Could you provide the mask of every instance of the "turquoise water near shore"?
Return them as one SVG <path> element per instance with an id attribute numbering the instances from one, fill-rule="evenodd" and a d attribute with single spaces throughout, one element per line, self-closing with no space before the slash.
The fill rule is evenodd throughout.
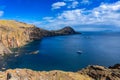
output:
<path id="1" fill-rule="evenodd" d="M 120 33 L 105 33 L 87 32 L 83 32 L 83 34 L 79 34 L 73 35 L 63 36 L 47 37 L 43 39 L 40 41 L 35 41 L 25 46 L 19 50 L 21 54 L 22 53 L 28 53 L 35 50 L 39 50 L 40 51 L 39 54 L 23 55 L 20 56 L 7 61 L 7 68 L 26 68 L 36 70 L 46 71 L 53 70 L 57 70 L 72 71 L 76 71 L 81 69 L 89 65 L 95 65 L 110 66 L 120 62 Z M 78 54 L 77 51 L 82 51 L 82 54 Z"/>

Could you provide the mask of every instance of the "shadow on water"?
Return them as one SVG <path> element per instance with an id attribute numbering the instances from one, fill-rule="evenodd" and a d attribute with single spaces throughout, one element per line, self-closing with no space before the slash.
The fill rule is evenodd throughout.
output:
<path id="1" fill-rule="evenodd" d="M 3 71 L 11 68 L 15 69 L 13 68 L 17 68 L 17 66 L 15 67 L 11 67 L 12 62 L 14 66 L 15 65 L 17 65 L 21 64 L 17 61 L 20 60 L 23 56 L 34 55 L 35 55 L 39 53 L 39 46 L 38 48 L 40 41 L 39 39 L 39 41 L 37 40 L 33 42 L 31 42 L 28 44 L 24 46 L 17 48 L 12 48 L 11 50 L 13 53 L 2 56 L 0 56 L 0 70 Z"/>

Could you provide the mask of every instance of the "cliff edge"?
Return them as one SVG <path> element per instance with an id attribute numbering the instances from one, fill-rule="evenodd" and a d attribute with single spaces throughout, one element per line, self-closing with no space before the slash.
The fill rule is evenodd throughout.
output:
<path id="1" fill-rule="evenodd" d="M 89 66 L 88 67 L 81 70 L 77 72 L 73 72 L 57 71 L 58 70 L 52 71 L 47 72 L 45 71 L 41 71 L 43 72 L 38 71 L 34 71 L 27 69 L 17 69 L 13 70 L 11 69 L 1 72 L 0 73 L 0 80 L 120 80 L 120 69 L 117 67 L 120 67 L 120 63 L 118 66 L 118 63 L 116 68 L 116 65 L 111 68 L 107 68 L 102 66 L 95 65 Z"/>

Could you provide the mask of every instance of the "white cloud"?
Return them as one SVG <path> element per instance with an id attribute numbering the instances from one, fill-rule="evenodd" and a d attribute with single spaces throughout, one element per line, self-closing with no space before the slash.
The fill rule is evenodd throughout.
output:
<path id="1" fill-rule="evenodd" d="M 115 26 L 119 28 L 120 26 L 120 1 L 117 2 L 112 4 L 110 4 L 102 3 L 100 6 L 95 8 L 91 10 L 78 9 L 63 11 L 63 12 L 58 14 L 56 17 L 48 18 L 42 23 L 38 25 L 44 26 L 45 27 L 43 28 L 52 29 L 56 29 L 66 26 L 72 26 L 87 25 L 111 25 Z M 95 29 L 95 31 L 97 26 L 92 26 L 94 27 L 89 28 L 91 27 L 88 27 L 88 30 Z M 106 29 L 110 28 L 112 29 L 114 28 L 104 26 L 104 27 L 98 29 L 103 29 L 107 28 Z M 44 25 L 44 23 L 48 23 L 46 24 Z"/>
<path id="2" fill-rule="evenodd" d="M 52 4 L 52 9 L 58 9 L 66 5 L 66 3 L 64 2 L 57 2 Z"/>
<path id="3" fill-rule="evenodd" d="M 92 3 L 88 0 L 82 0 L 81 3 L 82 4 L 89 4 Z"/>
<path id="4" fill-rule="evenodd" d="M 75 9 L 77 10 L 65 11 L 56 18 L 63 20 L 67 20 L 70 21 L 71 20 L 75 20 L 79 17 L 81 16 L 81 10 L 79 9 Z"/>
<path id="5" fill-rule="evenodd" d="M 79 4 L 79 2 L 77 1 L 73 1 L 71 5 L 68 6 L 68 8 L 76 8 Z"/>
<path id="6" fill-rule="evenodd" d="M 75 1 L 77 0 L 63 0 L 67 2 Z"/>
<path id="7" fill-rule="evenodd" d="M 118 3 L 112 4 L 103 4 L 99 7 L 103 10 L 112 10 L 113 11 L 120 10 L 120 1 L 116 2 Z"/>
<path id="8" fill-rule="evenodd" d="M 54 21 L 53 17 L 45 17 L 42 19 L 48 22 L 54 22 Z"/>
<path id="9" fill-rule="evenodd" d="M 0 17 L 3 16 L 4 12 L 5 11 L 0 11 Z"/>

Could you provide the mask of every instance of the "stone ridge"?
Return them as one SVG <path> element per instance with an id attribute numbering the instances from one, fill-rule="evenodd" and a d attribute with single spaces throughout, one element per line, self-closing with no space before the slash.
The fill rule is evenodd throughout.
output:
<path id="1" fill-rule="evenodd" d="M 76 32 L 70 27 L 65 27 L 62 29 L 54 31 L 50 31 L 39 28 L 35 27 L 31 27 L 33 28 L 28 28 L 27 30 L 29 33 L 30 40 L 34 40 L 41 39 L 44 37 L 56 36 L 65 35 L 75 34 L 78 32 Z"/>
<path id="2" fill-rule="evenodd" d="M 5 71 L 1 71 L 0 74 L 0 80 L 120 80 L 120 68 L 119 70 L 120 64 L 118 66 L 118 63 L 116 68 L 116 65 L 111 68 L 107 68 L 102 66 L 95 65 L 89 66 L 88 67 L 81 70 L 77 72 L 68 72 L 55 70 L 53 71 L 47 71 L 49 72 L 43 71 L 35 71 L 27 69 L 13 69 L 15 70 L 10 69 Z"/>

